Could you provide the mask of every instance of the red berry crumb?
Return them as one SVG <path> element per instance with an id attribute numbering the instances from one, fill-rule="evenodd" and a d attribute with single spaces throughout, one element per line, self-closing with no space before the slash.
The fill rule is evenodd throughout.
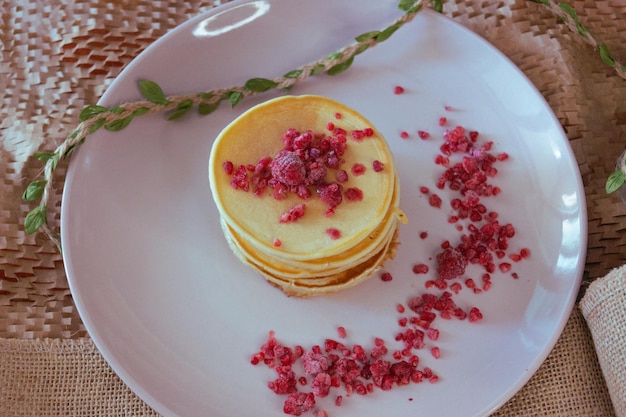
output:
<path id="1" fill-rule="evenodd" d="M 312 409 L 315 405 L 315 400 L 313 392 L 305 393 L 300 392 L 296 392 L 288 395 L 288 396 L 284 403 L 283 410 L 284 413 L 289 415 L 300 416 L 307 411 Z"/>
<path id="2" fill-rule="evenodd" d="M 298 204 L 291 208 L 282 214 L 279 220 L 280 223 L 284 223 L 295 222 L 300 218 L 304 216 L 306 209 L 306 204 Z"/>
<path id="3" fill-rule="evenodd" d="M 429 198 L 429 203 L 432 207 L 439 208 L 440 208 L 442 204 L 442 200 L 438 195 L 434 194 L 432 194 Z"/>
<path id="4" fill-rule="evenodd" d="M 366 169 L 365 165 L 362 164 L 357 162 L 352 166 L 351 171 L 353 175 L 358 176 L 362 175 L 365 173 Z"/>
<path id="5" fill-rule="evenodd" d="M 326 231 L 326 232 L 330 237 L 331 239 L 336 240 L 340 238 L 341 237 L 341 233 L 338 229 L 334 228 L 328 228 Z"/>
<path id="6" fill-rule="evenodd" d="M 392 281 L 393 277 L 391 273 L 387 272 L 383 273 L 382 272 L 381 279 L 382 281 L 387 282 Z"/>
<path id="7" fill-rule="evenodd" d="M 395 86 L 394 89 L 394 94 L 397 94 L 395 95 L 401 94 L 405 92 L 405 89 L 401 86 Z"/>
<path id="8" fill-rule="evenodd" d="M 344 193 L 347 200 L 352 202 L 357 201 L 362 201 L 363 197 L 363 191 L 357 187 L 351 187 L 346 189 Z"/>
<path id="9" fill-rule="evenodd" d="M 429 268 L 426 264 L 420 263 L 422 264 L 417 264 L 412 267 L 412 271 L 416 274 L 425 274 L 429 272 Z"/>

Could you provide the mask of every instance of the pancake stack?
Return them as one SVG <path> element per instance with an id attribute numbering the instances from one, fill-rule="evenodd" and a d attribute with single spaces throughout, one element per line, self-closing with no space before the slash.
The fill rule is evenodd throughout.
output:
<path id="1" fill-rule="evenodd" d="M 331 293 L 351 287 L 369 278 L 389 259 L 393 258 L 398 244 L 398 223 L 407 221 L 399 206 L 399 182 L 392 155 L 383 137 L 368 120 L 351 108 L 325 97 L 307 95 L 276 98 L 253 107 L 228 125 L 214 141 L 209 162 L 209 177 L 212 195 L 219 211 L 222 230 L 230 248 L 240 260 L 258 272 L 269 282 L 291 296 L 306 297 Z"/>

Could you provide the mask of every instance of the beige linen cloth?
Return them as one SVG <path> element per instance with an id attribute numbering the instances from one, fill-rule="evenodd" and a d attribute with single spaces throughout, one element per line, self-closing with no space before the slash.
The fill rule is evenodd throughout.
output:
<path id="1" fill-rule="evenodd" d="M 38 176 L 42 165 L 28 157 L 38 148 L 53 149 L 76 123 L 79 110 L 96 101 L 125 66 L 150 44 L 180 23 L 225 1 L 93 0 L 64 1 L 54 0 L 0 0 L 0 17 L 2 21 L 0 75 L 0 233 L 0 417 L 35 416 L 149 416 L 157 414 L 122 383 L 95 348 L 77 312 L 68 287 L 61 258 L 53 244 L 41 235 L 24 235 L 23 218 L 32 207 L 19 199 L 27 183 Z M 518 65 L 548 101 L 565 130 L 578 161 L 584 183 L 589 217 L 589 240 L 580 307 L 575 308 L 560 339 L 541 368 L 517 395 L 493 415 L 500 416 L 626 416 L 626 366 L 625 283 L 621 273 L 610 271 L 626 263 L 626 205 L 615 196 L 606 196 L 603 186 L 626 142 L 626 82 L 601 61 L 598 53 L 543 6 L 527 1 L 455 1 L 445 2 L 444 13 L 487 39 Z M 626 3 L 622 0 L 598 1 L 574 0 L 567 2 L 576 10 L 582 23 L 622 61 L 626 61 Z M 65 165 L 60 166 L 52 205 L 50 222 L 58 222 Z"/>
<path id="2" fill-rule="evenodd" d="M 597 353 L 614 407 L 616 414 L 620 416 L 626 416 L 626 298 L 626 265 L 611 270 L 605 277 L 592 283 L 580 303 L 582 313 L 587 322 L 592 335 Z"/>

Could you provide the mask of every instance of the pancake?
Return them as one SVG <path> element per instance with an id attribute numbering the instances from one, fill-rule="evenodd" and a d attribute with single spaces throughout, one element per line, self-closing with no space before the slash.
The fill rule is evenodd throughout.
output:
<path id="1" fill-rule="evenodd" d="M 214 142 L 209 161 L 209 178 L 213 199 L 219 211 L 222 230 L 231 249 L 240 260 L 263 275 L 266 279 L 290 295 L 307 296 L 337 291 L 372 275 L 395 251 L 389 250 L 397 233 L 398 222 L 407 222 L 404 214 L 399 208 L 399 184 L 392 155 L 383 137 L 368 120 L 354 110 L 336 101 L 320 96 L 305 95 L 280 97 L 258 105 L 244 113 L 224 128 Z"/>

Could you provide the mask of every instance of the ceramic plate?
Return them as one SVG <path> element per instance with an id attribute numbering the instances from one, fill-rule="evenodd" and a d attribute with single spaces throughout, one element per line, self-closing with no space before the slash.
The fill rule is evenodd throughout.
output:
<path id="1" fill-rule="evenodd" d="M 581 279 L 586 245 L 585 200 L 577 165 L 561 127 L 541 95 L 511 62 L 478 36 L 439 14 L 425 10 L 388 40 L 358 56 L 350 70 L 336 76 L 319 75 L 295 86 L 289 94 L 320 94 L 339 100 L 361 112 L 386 136 L 396 159 L 402 186 L 402 207 L 410 220 L 400 231 L 401 246 L 395 259 L 384 266 L 394 279 L 384 283 L 379 275 L 348 291 L 312 299 L 289 299 L 235 259 L 223 238 L 207 180 L 207 163 L 213 139 L 224 126 L 249 107 L 282 93 L 273 91 L 248 99 L 231 109 L 227 104 L 207 117 L 192 115 L 168 123 L 161 114 L 140 117 L 119 133 L 100 131 L 90 137 L 73 158 L 64 189 L 61 226 L 65 265 L 74 300 L 87 329 L 101 353 L 127 385 L 158 412 L 166 416 L 281 416 L 283 399 L 269 390 L 267 384 L 276 372 L 249 362 L 272 329 L 285 344 L 310 347 L 336 335 L 338 325 L 347 328 L 345 343 L 371 346 L 375 337 L 383 338 L 393 350 L 398 329 L 396 305 L 427 291 L 425 281 L 434 277 L 434 259 L 445 239 L 456 245 L 464 232 L 448 221 L 451 192 L 434 187 L 444 168 L 434 163 L 444 130 L 458 126 L 480 132 L 480 141 L 493 141 L 493 153 L 508 153 L 492 183 L 503 191 L 483 203 L 500 214 L 500 221 L 517 227 L 508 252 L 530 249 L 531 258 L 513 264 L 513 271 L 492 273 L 492 289 L 477 295 L 466 288 L 453 298 L 462 308 L 479 307 L 483 321 L 438 320 L 439 337 L 440 359 L 435 359 L 426 347 L 420 353 L 420 367 L 431 367 L 439 377 L 438 383 L 412 384 L 387 391 L 345 398 L 340 408 L 333 404 L 341 389 L 317 403 L 332 416 L 479 416 L 491 413 L 517 392 L 538 368 L 556 342 L 571 312 Z M 168 95 L 242 85 L 250 77 L 275 77 L 350 44 L 358 34 L 385 27 L 401 15 L 394 1 L 262 0 L 230 3 L 188 21 L 153 44 L 124 70 L 100 100 L 105 106 L 139 99 L 137 80 L 148 79 L 159 83 Z M 421 185 L 436 191 L 445 203 L 440 210 L 431 207 Z M 414 263 L 426 263 L 432 272 L 416 276 L 411 270 Z M 480 282 L 481 270 L 474 264 L 466 272 Z M 417 130 L 429 131 L 431 139 L 419 140 Z M 404 94 L 394 94 L 395 85 L 404 87 Z M 446 126 L 439 126 L 440 117 L 447 117 Z"/>

